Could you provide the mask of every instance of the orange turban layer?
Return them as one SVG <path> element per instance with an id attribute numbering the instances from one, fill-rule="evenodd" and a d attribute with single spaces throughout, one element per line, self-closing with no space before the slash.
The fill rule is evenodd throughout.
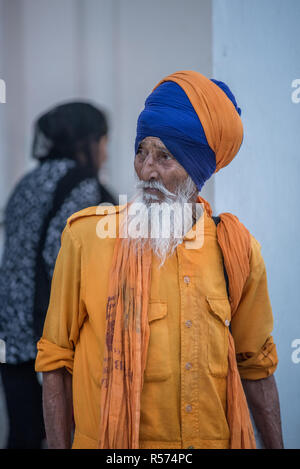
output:
<path id="1" fill-rule="evenodd" d="M 239 151 L 243 138 L 243 127 L 241 119 L 233 103 L 221 88 L 211 80 L 199 73 L 194 71 L 181 71 L 171 74 L 164 78 L 156 85 L 155 89 L 163 83 L 170 81 L 177 83 L 185 92 L 189 99 L 204 129 L 205 135 L 210 148 L 214 151 L 216 158 L 216 172 L 229 164 Z"/>

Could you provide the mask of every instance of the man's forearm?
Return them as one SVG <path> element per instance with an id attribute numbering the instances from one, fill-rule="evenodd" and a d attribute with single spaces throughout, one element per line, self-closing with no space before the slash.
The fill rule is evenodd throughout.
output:
<path id="1" fill-rule="evenodd" d="M 262 438 L 264 444 L 267 449 L 283 449 L 283 444 L 279 400 L 277 388 L 274 376 L 273 375 L 266 378 L 258 380 L 242 380 L 243 385 L 249 407 L 250 408 L 257 428 Z"/>
<path id="2" fill-rule="evenodd" d="M 43 373 L 43 408 L 45 425 L 47 441 L 49 449 L 69 449 L 71 445 L 72 415 L 72 377 L 65 368 L 62 368 L 57 370 L 45 373 Z"/>

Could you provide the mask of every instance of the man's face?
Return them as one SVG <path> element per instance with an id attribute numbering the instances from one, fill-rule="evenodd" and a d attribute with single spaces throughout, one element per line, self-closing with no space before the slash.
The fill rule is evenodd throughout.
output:
<path id="1" fill-rule="evenodd" d="M 155 137 L 146 137 L 139 145 L 134 164 L 135 170 L 139 179 L 146 182 L 159 182 L 170 192 L 175 194 L 178 187 L 182 185 L 188 176 L 187 172 L 185 170 L 171 154 L 161 140 Z M 153 201 L 164 201 L 165 195 L 159 189 L 149 188 L 145 188 L 144 191 L 147 195 L 148 200 L 153 197 Z"/>

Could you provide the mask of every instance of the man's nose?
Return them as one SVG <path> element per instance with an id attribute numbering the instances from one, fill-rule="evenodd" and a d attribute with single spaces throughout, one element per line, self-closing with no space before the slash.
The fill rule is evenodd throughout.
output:
<path id="1" fill-rule="evenodd" d="M 159 179 L 159 173 L 157 168 L 157 164 L 154 157 L 152 153 L 150 152 L 145 159 L 142 168 L 141 173 L 141 177 L 144 181 L 157 180 Z"/>

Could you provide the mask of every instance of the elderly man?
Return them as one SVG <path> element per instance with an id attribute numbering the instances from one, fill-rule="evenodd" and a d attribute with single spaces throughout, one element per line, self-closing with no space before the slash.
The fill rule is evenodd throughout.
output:
<path id="1" fill-rule="evenodd" d="M 117 207 L 92 207 L 70 216 L 62 237 L 62 244 L 55 268 L 50 302 L 42 337 L 38 344 L 36 370 L 43 372 L 44 412 L 48 443 L 51 448 L 69 448 L 73 408 L 75 424 L 74 448 L 256 448 L 248 404 L 266 448 L 283 447 L 277 389 L 273 375 L 278 361 L 272 337 L 273 319 L 267 286 L 266 271 L 258 242 L 235 216 L 228 213 L 213 218 L 210 204 L 199 195 L 206 180 L 215 172 L 230 163 L 239 150 L 243 136 L 240 112 L 232 93 L 224 83 L 208 79 L 199 73 L 183 71 L 164 78 L 148 97 L 138 121 L 134 165 L 138 180 L 136 193 L 130 204 Z M 166 235 L 163 223 L 169 206 L 173 206 Z M 161 216 L 155 219 L 152 215 L 157 207 L 161 208 Z"/>

